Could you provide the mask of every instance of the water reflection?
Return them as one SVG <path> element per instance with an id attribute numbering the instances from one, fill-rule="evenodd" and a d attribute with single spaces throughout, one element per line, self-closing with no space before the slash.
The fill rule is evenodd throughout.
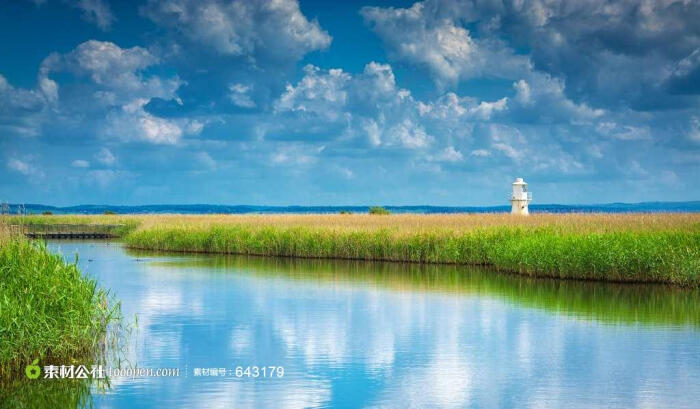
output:
<path id="1" fill-rule="evenodd" d="M 339 260 L 283 258 L 223 255 L 208 255 L 180 256 L 171 254 L 126 250 L 133 257 L 145 257 L 157 255 L 168 259 L 151 261 L 153 265 L 170 266 L 184 268 L 203 268 L 212 271 L 244 271 L 263 277 L 278 277 L 332 283 L 344 283 L 403 291 L 421 291 L 489 296 L 528 307 L 540 308 L 560 314 L 565 314 L 613 323 L 637 323 L 700 326 L 700 290 L 656 284 L 605 283 L 601 282 L 536 278 L 500 273 L 481 268 L 466 266 L 394 263 Z"/>
<path id="2" fill-rule="evenodd" d="M 124 408 L 154 407 L 326 407 L 692 407 L 700 398 L 700 343 L 697 292 L 659 286 L 639 286 L 531 279 L 460 267 L 245 257 L 197 256 L 126 252 L 119 245 L 100 243 L 60 243 L 61 250 L 70 257 L 77 249 L 81 256 L 81 267 L 120 297 L 124 316 L 138 315 L 138 331 L 134 335 L 128 358 L 142 367 L 188 367 L 189 377 L 169 378 L 112 379 L 108 393 L 92 392 L 95 407 Z M 240 365 L 284 365 L 286 375 L 280 379 L 238 379 L 234 377 L 194 377 L 193 367 L 234 367 Z"/>

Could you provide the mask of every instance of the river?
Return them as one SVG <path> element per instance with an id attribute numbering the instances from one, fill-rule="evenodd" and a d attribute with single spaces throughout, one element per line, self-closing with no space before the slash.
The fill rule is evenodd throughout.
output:
<path id="1" fill-rule="evenodd" d="M 700 307 L 698 291 L 661 286 L 533 279 L 469 267 L 232 256 L 167 254 L 130 251 L 113 242 L 49 242 L 49 247 L 72 261 L 78 252 L 80 268 L 121 301 L 124 318 L 133 324 L 122 359 L 141 368 L 180 368 L 179 377 L 111 377 L 109 388 L 94 388 L 89 399 L 96 408 L 212 408 L 319 407 L 323 408 L 416 407 L 534 408 L 547 407 L 627 408 L 697 407 L 700 397 Z"/>

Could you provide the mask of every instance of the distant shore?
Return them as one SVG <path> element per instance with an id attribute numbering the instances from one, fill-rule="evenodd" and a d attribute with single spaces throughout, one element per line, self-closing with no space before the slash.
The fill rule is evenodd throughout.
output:
<path id="1" fill-rule="evenodd" d="M 133 248 L 187 252 L 258 255 L 480 265 L 490 266 L 498 270 L 533 276 L 629 282 L 660 282 L 693 287 L 700 285 L 700 213 L 643 213 L 637 214 L 535 214 L 529 217 L 519 217 L 506 214 L 439 214 L 423 215 L 409 214 L 387 215 L 348 214 L 272 215 L 160 215 L 46 216 L 2 217 L 2 223 L 29 226 L 83 226 L 86 230 L 112 225 L 126 246 Z"/>
<path id="2" fill-rule="evenodd" d="M 7 210 L 11 214 L 16 214 L 21 211 L 27 214 L 40 214 L 44 212 L 50 212 L 56 215 L 63 214 L 80 214 L 99 215 L 109 211 L 119 214 L 281 214 L 336 214 L 341 212 L 366 213 L 371 205 L 319 206 L 272 206 L 250 205 L 192 204 L 117 205 L 103 204 L 94 205 L 88 204 L 61 207 L 42 204 L 9 204 Z M 619 213 L 696 212 L 700 212 L 700 200 L 698 201 L 618 203 L 576 204 L 546 204 L 538 203 L 530 204 L 531 212 L 562 213 Z M 382 206 L 393 213 L 432 214 L 475 213 L 509 213 L 511 208 L 510 204 L 487 206 L 436 206 L 422 205 L 400 206 Z"/>

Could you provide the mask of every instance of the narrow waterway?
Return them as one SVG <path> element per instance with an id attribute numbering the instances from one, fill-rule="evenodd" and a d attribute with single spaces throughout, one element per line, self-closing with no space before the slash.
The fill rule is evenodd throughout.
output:
<path id="1" fill-rule="evenodd" d="M 121 300 L 124 317 L 136 323 L 123 359 L 142 368 L 181 368 L 180 377 L 112 377 L 108 388 L 93 388 L 90 399 L 96 408 L 145 408 L 322 407 L 342 408 L 385 407 L 578 407 L 601 408 L 697 407 L 700 397 L 700 304 L 697 291 L 654 285 L 628 285 L 533 279 L 466 267 L 226 256 L 214 256 L 132 252 L 110 242 L 51 242 L 50 247 L 72 260 L 78 252 L 80 268 Z"/>

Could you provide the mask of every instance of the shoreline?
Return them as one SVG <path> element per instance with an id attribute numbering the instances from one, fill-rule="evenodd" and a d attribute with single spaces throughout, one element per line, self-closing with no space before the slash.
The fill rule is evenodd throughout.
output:
<path id="1" fill-rule="evenodd" d="M 25 225 L 60 226 L 62 222 L 98 229 L 108 225 L 118 226 L 118 235 L 125 246 L 136 249 L 199 253 L 247 255 L 485 266 L 495 270 L 529 276 L 565 279 L 644 283 L 661 283 L 690 287 L 700 286 L 700 213 L 686 214 L 537 214 L 524 218 L 507 215 L 400 215 L 382 216 L 360 215 L 222 215 L 34 216 L 25 216 Z M 18 217 L 11 217 L 9 221 L 19 221 Z"/>

